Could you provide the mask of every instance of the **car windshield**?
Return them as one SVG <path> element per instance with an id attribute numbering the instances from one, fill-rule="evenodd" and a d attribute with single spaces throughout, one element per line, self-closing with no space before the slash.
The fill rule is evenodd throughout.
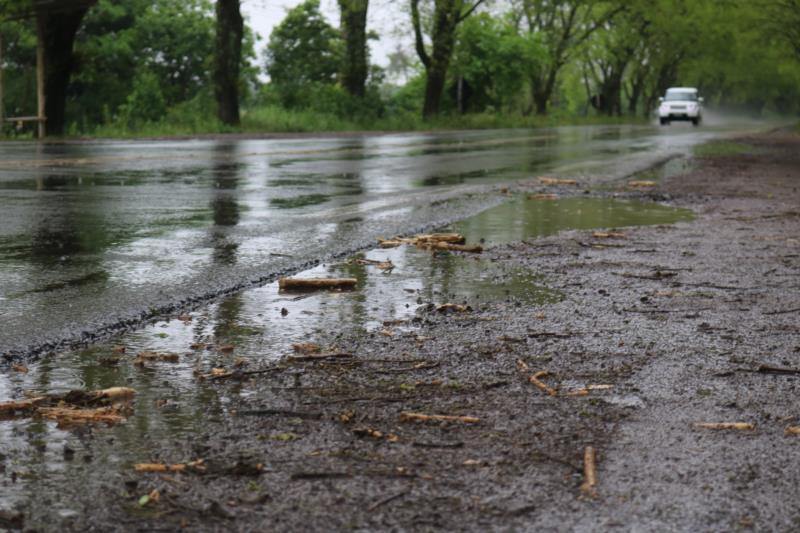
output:
<path id="1" fill-rule="evenodd" d="M 697 93 L 693 92 L 685 91 L 677 92 L 667 92 L 665 99 L 667 101 L 697 101 Z"/>

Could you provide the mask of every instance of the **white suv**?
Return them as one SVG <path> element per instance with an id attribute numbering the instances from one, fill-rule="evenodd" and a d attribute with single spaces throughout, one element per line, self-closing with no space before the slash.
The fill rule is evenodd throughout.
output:
<path id="1" fill-rule="evenodd" d="M 667 89 L 665 97 L 660 98 L 659 119 L 661 125 L 668 125 L 672 121 L 691 121 L 696 127 L 702 120 L 702 106 L 703 98 L 698 96 L 698 91 L 696 88 L 684 87 L 677 87 Z"/>

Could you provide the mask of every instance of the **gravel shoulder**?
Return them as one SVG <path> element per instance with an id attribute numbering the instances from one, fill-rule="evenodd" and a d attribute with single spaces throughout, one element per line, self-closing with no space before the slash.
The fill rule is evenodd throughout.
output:
<path id="1" fill-rule="evenodd" d="M 280 363 L 275 370 L 240 380 L 219 380 L 224 400 L 208 417 L 208 433 L 190 439 L 153 443 L 153 460 L 174 463 L 204 458 L 205 473 L 135 474 L 122 464 L 117 471 L 98 472 L 98 482 L 73 498 L 82 513 L 43 523 L 44 512 L 33 512 L 27 525 L 39 528 L 119 530 L 187 527 L 193 530 L 448 530 L 673 531 L 797 530 L 800 517 L 793 495 L 800 480 L 800 435 L 785 434 L 785 428 L 800 424 L 796 401 L 800 372 L 777 372 L 766 367 L 800 368 L 800 136 L 784 131 L 738 139 L 743 153 L 699 159 L 693 170 L 633 195 L 695 210 L 696 220 L 673 225 L 621 229 L 624 235 L 605 239 L 584 231 L 489 248 L 483 255 L 509 271 L 523 267 L 545 276 L 547 285 L 565 294 L 562 302 L 534 307 L 513 299 L 476 305 L 469 311 L 440 312 L 432 305 L 409 324 L 387 324 L 385 332 L 330 331 L 308 341 L 354 356 Z M 597 484 L 594 492 L 583 490 L 585 448 L 597 450 Z M 696 428 L 701 422 L 740 422 L 754 425 L 748 430 Z M 408 413 L 469 418 L 410 422 Z M 140 506 L 137 499 L 157 489 L 159 504 Z M 543 371 L 538 380 L 558 392 L 552 397 L 529 378 Z"/>

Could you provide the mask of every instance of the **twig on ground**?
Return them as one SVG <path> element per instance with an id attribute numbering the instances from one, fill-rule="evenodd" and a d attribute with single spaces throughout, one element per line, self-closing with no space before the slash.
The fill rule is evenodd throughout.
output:
<path id="1" fill-rule="evenodd" d="M 755 428 L 754 424 L 741 422 L 712 422 L 708 423 L 694 423 L 693 426 L 697 428 L 708 429 L 733 430 L 740 430 L 745 431 L 754 430 Z"/>
<path id="2" fill-rule="evenodd" d="M 479 418 L 471 416 L 438 415 L 428 415 L 420 413 L 406 412 L 400 412 L 400 419 L 402 422 L 415 421 L 438 421 L 459 422 L 471 424 L 480 422 Z"/>
<path id="3" fill-rule="evenodd" d="M 586 496 L 592 498 L 596 496 L 596 455 L 594 447 L 590 446 L 586 446 L 584 453 L 584 481 L 579 490 Z"/>

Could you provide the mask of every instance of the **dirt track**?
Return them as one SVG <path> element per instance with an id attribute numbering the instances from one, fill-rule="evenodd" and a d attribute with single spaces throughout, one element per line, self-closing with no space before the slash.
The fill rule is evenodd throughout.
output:
<path id="1" fill-rule="evenodd" d="M 127 470 L 99 474 L 97 489 L 73 496 L 83 514 L 63 518 L 60 527 L 78 529 L 188 528 L 207 530 L 609 530 L 666 531 L 797 530 L 800 518 L 794 495 L 800 479 L 800 435 L 784 435 L 785 428 L 800 424 L 797 408 L 798 373 L 758 372 L 760 365 L 800 369 L 800 136 L 786 132 L 744 139 L 749 148 L 746 154 L 701 160 L 690 174 L 675 177 L 641 195 L 695 210 L 695 222 L 623 230 L 624 238 L 596 238 L 589 232 L 565 232 L 554 237 L 491 248 L 484 254 L 511 270 L 522 265 L 546 276 L 548 285 L 565 293 L 562 303 L 530 307 L 513 300 L 474 306 L 473 311 L 445 313 L 430 309 L 409 325 L 387 327 L 394 335 L 335 332 L 313 341 L 355 356 L 295 362 L 245 382 L 219 381 L 230 393 L 234 417 L 209 413 L 209 434 L 187 441 L 153 443 L 153 460 L 181 462 L 203 457 L 208 465 L 205 474 L 134 474 Z M 591 445 L 598 453 L 596 497 L 582 493 L 584 449 Z M 477 417 L 479 421 L 405 422 L 402 412 Z M 754 430 L 695 429 L 697 422 L 742 422 L 754 424 Z M 559 390 L 555 398 L 529 382 L 530 374 L 547 371 L 540 381 Z M 140 509 L 136 499 L 158 488 L 160 503 Z M 589 385 L 612 385 L 581 396 L 568 394 Z"/>

